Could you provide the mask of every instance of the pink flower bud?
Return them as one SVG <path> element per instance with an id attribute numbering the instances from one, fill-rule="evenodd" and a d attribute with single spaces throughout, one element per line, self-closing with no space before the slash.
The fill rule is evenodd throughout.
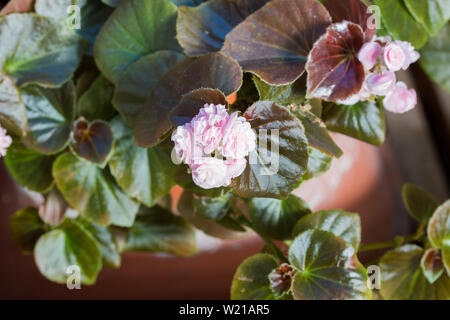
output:
<path id="1" fill-rule="evenodd" d="M 205 158 L 195 159 L 191 166 L 192 173 L 192 177 L 195 184 L 205 189 L 217 188 L 219 187 L 226 186 L 231 182 L 227 176 L 227 167 L 223 160 L 212 157 L 203 157 Z"/>
<path id="2" fill-rule="evenodd" d="M 7 135 L 7 131 L 3 128 L 0 125 L 0 156 L 5 156 L 7 152 L 7 150 L 10 146 L 12 143 L 12 139 L 11 137 Z"/>
<path id="3" fill-rule="evenodd" d="M 385 97 L 383 101 L 385 109 L 391 112 L 396 113 L 404 113 L 414 108 L 417 103 L 417 97 L 415 89 L 408 89 L 405 83 L 399 81 L 396 85 L 394 90 Z"/>
<path id="4" fill-rule="evenodd" d="M 382 53 L 382 49 L 381 45 L 377 42 L 366 42 L 361 48 L 358 54 L 358 58 L 361 62 L 366 70 L 370 70 L 371 69 L 376 65 L 378 58 Z"/>
<path id="5" fill-rule="evenodd" d="M 395 73 L 391 71 L 386 71 L 381 74 L 372 73 L 367 76 L 364 85 L 367 90 L 377 95 L 384 96 L 390 92 L 395 89 L 396 78 Z"/>

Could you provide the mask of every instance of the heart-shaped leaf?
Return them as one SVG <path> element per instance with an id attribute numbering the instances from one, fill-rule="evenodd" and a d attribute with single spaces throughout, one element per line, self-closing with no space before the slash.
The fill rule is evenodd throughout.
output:
<path id="1" fill-rule="evenodd" d="M 365 4 L 360 0 L 325 0 L 323 3 L 328 10 L 332 17 L 333 22 L 337 22 L 348 21 L 355 23 L 361 26 L 365 33 L 366 41 L 369 41 L 375 35 L 377 30 L 375 25 L 371 27 L 368 23 L 370 18 L 372 15 Z"/>
<path id="2" fill-rule="evenodd" d="M 179 126 L 189 122 L 198 114 L 200 109 L 204 107 L 205 104 L 209 104 L 222 105 L 227 106 L 228 104 L 226 98 L 222 92 L 218 90 L 214 89 L 204 88 L 196 89 L 186 94 L 182 97 L 180 101 L 177 105 L 171 112 L 170 119 L 175 126 Z"/>
<path id="3" fill-rule="evenodd" d="M 307 57 L 314 43 L 325 31 L 331 21 L 330 15 L 322 4 L 314 0 L 274 0 L 248 17 L 240 24 L 227 34 L 222 51 L 239 62 L 245 71 L 249 71 L 256 74 L 266 82 L 276 85 L 292 83 L 304 73 Z"/>
<path id="4" fill-rule="evenodd" d="M 389 33 L 393 38 L 409 42 L 417 49 L 421 48 L 427 41 L 428 37 L 426 32 L 422 26 L 413 18 L 402 0 L 374 0 L 374 4 L 378 6 L 380 10 L 383 23 Z M 425 2 L 424 0 L 419 2 Z"/>
<path id="5" fill-rule="evenodd" d="M 74 118 L 75 108 L 75 87 L 70 80 L 60 88 L 55 89 L 45 88 L 35 85 L 30 85 L 22 89 L 22 99 L 26 107 L 26 111 L 28 120 L 27 133 L 25 140 L 26 144 L 38 151 L 45 154 L 57 153 L 67 147 L 69 141 L 71 130 L 71 124 Z"/>
<path id="6" fill-rule="evenodd" d="M 306 202 L 305 202 L 300 198 L 290 194 L 289 197 L 285 200 L 266 198 L 255 198 L 251 199 L 249 213 L 252 224 L 256 231 L 275 239 L 282 240 L 291 238 L 293 229 L 296 222 L 301 218 L 311 212 Z"/>
<path id="7" fill-rule="evenodd" d="M 304 217 L 298 221 L 293 229 L 292 235 L 295 237 L 300 234 L 310 229 L 317 229 L 330 232 L 349 243 L 357 250 L 359 246 L 361 238 L 361 225 L 359 215 L 355 213 L 352 213 L 337 209 L 332 210 L 326 210 L 315 212 Z"/>
<path id="8" fill-rule="evenodd" d="M 431 217 L 438 206 L 438 203 L 435 197 L 423 189 L 411 183 L 408 183 L 403 186 L 402 191 L 402 195 L 403 201 L 410 215 L 415 219 L 420 222 L 426 223 Z"/>
<path id="9" fill-rule="evenodd" d="M 450 24 L 447 24 L 436 36 L 430 39 L 424 48 L 420 51 L 421 55 L 420 63 L 423 68 L 431 79 L 436 83 L 449 92 L 450 92 Z"/>
<path id="10" fill-rule="evenodd" d="M 200 55 L 218 51 L 222 48 L 225 37 L 233 28 L 243 21 L 248 16 L 266 4 L 270 0 L 210 0 L 196 7 L 180 7 L 177 22 L 177 38 L 187 55 Z"/>
<path id="11" fill-rule="evenodd" d="M 306 97 L 306 78 L 307 77 L 303 76 L 291 84 L 285 85 L 270 85 L 265 82 L 255 75 L 251 78 L 253 79 L 254 83 L 259 95 L 259 100 L 269 100 L 274 102 L 280 105 L 287 106 L 291 104 L 304 104 Z"/>
<path id="12" fill-rule="evenodd" d="M 88 285 L 94 284 L 102 265 L 101 260 L 101 252 L 93 236 L 88 232 L 78 223 L 70 219 L 65 219 L 59 227 L 41 236 L 36 245 L 34 251 L 35 262 L 40 272 L 48 279 L 58 283 L 65 284 L 71 274 L 69 267 L 75 265 L 80 268 L 81 278 L 82 283 Z"/>
<path id="13" fill-rule="evenodd" d="M 371 293 L 366 284 L 368 278 L 367 273 L 356 257 L 354 248 L 330 232 L 319 230 L 309 230 L 300 234 L 293 242 L 289 250 L 289 261 L 296 268 L 297 272 L 293 279 L 292 288 L 294 299 L 301 300 L 325 300 L 332 299 L 336 300 L 363 299 L 370 299 Z"/>
<path id="14" fill-rule="evenodd" d="M 436 248 L 440 248 L 446 245 L 450 245 L 450 200 L 448 200 L 445 202 L 436 209 L 428 224 L 428 232 L 427 230 L 428 237 L 432 245 Z"/>
<path id="15" fill-rule="evenodd" d="M 79 120 L 74 123 L 71 141 L 71 147 L 80 157 L 95 163 L 102 165 L 106 162 L 112 149 L 113 139 L 113 134 L 111 128 L 107 122 L 101 120 L 97 120 L 90 123 L 83 120 Z"/>
<path id="16" fill-rule="evenodd" d="M 197 246 L 195 238 L 195 233 L 192 227 L 182 218 L 175 215 L 169 211 L 159 206 L 155 206 L 151 208 L 142 207 L 137 217 L 135 222 L 129 231 L 125 248 L 129 251 L 139 251 L 166 252 L 181 256 L 189 256 L 197 253 Z"/>
<path id="17" fill-rule="evenodd" d="M 421 259 L 421 263 L 420 264 L 423 274 L 431 285 L 443 274 L 444 270 L 443 262 L 438 249 L 431 248 L 426 250 Z"/>
<path id="18" fill-rule="evenodd" d="M 211 236 L 224 239 L 235 239 L 240 238 L 248 234 L 242 226 L 227 214 L 220 219 L 221 212 L 215 214 L 217 220 L 212 220 L 211 217 L 205 217 L 206 212 L 205 208 L 201 208 L 200 212 L 198 211 L 200 207 L 198 201 L 195 207 L 193 203 L 196 197 L 192 192 L 184 190 L 178 203 L 177 209 L 180 214 L 193 225 L 198 229 Z"/>
<path id="19" fill-rule="evenodd" d="M 386 129 L 385 124 L 384 113 L 382 105 L 367 101 L 363 101 L 351 106 L 330 104 L 325 107 L 322 118 L 325 121 L 327 128 L 333 131 L 338 132 L 368 143 L 378 146 L 384 142 Z"/>
<path id="20" fill-rule="evenodd" d="M 381 259 L 379 265 L 381 272 L 381 283 L 380 292 L 384 299 L 393 300 L 448 300 L 450 297 L 450 278 L 444 273 L 431 285 L 424 275 L 420 266 L 421 260 L 425 250 L 413 244 L 408 244 L 388 252 Z"/>
<path id="21" fill-rule="evenodd" d="M 116 244 L 114 241 L 113 236 L 111 230 L 107 227 L 100 225 L 86 219 L 82 219 L 78 218 L 77 221 L 94 237 L 101 252 L 103 264 L 108 267 L 119 268 L 121 261 L 121 257 Z"/>
<path id="22" fill-rule="evenodd" d="M 256 132 L 259 141 L 257 150 L 250 153 L 246 169 L 240 176 L 232 180 L 233 189 L 240 197 L 260 197 L 287 198 L 305 172 L 308 164 L 308 149 L 304 129 L 300 121 L 285 108 L 277 105 L 270 101 L 259 101 L 249 108 L 244 115 Z"/>
<path id="23" fill-rule="evenodd" d="M 165 74 L 154 88 L 143 109 L 139 114 L 135 128 L 135 139 L 138 145 L 142 147 L 148 147 L 158 143 L 169 133 L 173 126 L 169 118 L 170 113 L 174 107 L 178 104 L 183 95 L 195 89 L 204 88 L 218 89 L 226 96 L 235 92 L 240 88 L 242 81 L 242 71 L 238 64 L 232 59 L 220 53 L 213 53 L 196 58 L 187 58 L 175 65 L 170 71 Z"/>
<path id="24" fill-rule="evenodd" d="M 420 22 L 421 22 L 427 32 L 432 36 L 433 36 L 449 21 L 450 17 L 450 2 L 443 0 L 429 0 L 423 1 L 405 0 L 405 4 L 413 16 Z"/>
<path id="25" fill-rule="evenodd" d="M 143 56 L 162 50 L 179 50 L 181 49 L 175 37 L 176 33 L 176 26 L 177 8 L 174 4 L 167 0 L 154 1 L 140 0 L 131 0 L 129 1 L 123 1 L 106 22 L 98 35 L 94 48 L 94 54 L 97 65 L 104 75 L 113 83 L 117 83 L 127 68 Z"/>
<path id="26" fill-rule="evenodd" d="M 113 131 L 115 140 L 113 150 L 109 161 L 109 165 L 112 174 L 121 188 L 131 197 L 150 207 L 157 203 L 164 195 L 166 195 L 175 184 L 174 179 L 176 169 L 174 164 L 172 163 L 170 149 L 166 147 L 140 148 L 134 143 L 133 132 L 120 117 L 116 117 L 111 122 L 111 127 Z"/>
<path id="27" fill-rule="evenodd" d="M 43 222 L 40 218 L 37 209 L 29 207 L 16 212 L 11 216 L 10 221 L 10 228 L 11 238 L 14 243 L 17 244 L 23 253 L 31 253 L 36 243 L 41 235 L 45 233 L 45 227 Z"/>
<path id="28" fill-rule="evenodd" d="M 345 100 L 360 91 L 365 78 L 364 67 L 357 57 L 357 54 L 364 43 L 364 34 L 362 29 L 359 25 L 346 21 L 330 25 L 324 35 L 315 43 L 313 48 L 308 57 L 308 61 L 306 65 L 306 69 L 308 73 L 307 86 L 307 96 L 310 98 L 316 98 L 331 101 Z"/>
<path id="29" fill-rule="evenodd" d="M 44 155 L 26 147 L 22 144 L 14 143 L 8 150 L 5 160 L 5 164 L 8 170 L 15 180 L 22 186 L 37 192 L 46 193 L 53 187 L 52 167 L 55 157 Z"/>
<path id="30" fill-rule="evenodd" d="M 131 65 L 120 78 L 116 85 L 113 98 L 113 106 L 117 109 L 128 124 L 134 127 L 138 115 L 144 106 L 147 99 L 152 90 L 161 78 L 170 68 L 183 59 L 183 55 L 174 51 L 159 51 L 154 53 L 144 56 Z"/>
<path id="31" fill-rule="evenodd" d="M 1 73 L 0 78 L 0 124 L 10 132 L 20 137 L 24 134 L 26 129 L 27 123 L 26 110 L 21 98 L 20 93 L 11 78 Z"/>
<path id="32" fill-rule="evenodd" d="M 79 99 L 77 104 L 78 112 L 77 116 L 81 116 L 90 121 L 100 119 L 108 121 L 113 117 L 115 110 L 111 104 L 111 100 L 113 95 L 114 87 L 106 78 L 101 75 L 95 79 L 87 90 L 83 93 Z"/>
<path id="33" fill-rule="evenodd" d="M 17 85 L 21 85 L 32 82 L 36 82 L 42 85 L 55 87 L 59 86 L 68 80 L 79 64 L 85 45 L 84 41 L 74 33 L 62 32 L 59 25 L 48 18 L 29 13 L 25 14 L 11 14 L 0 18 L 0 42 L 2 46 L 0 50 L 0 69 L 13 78 Z"/>
<path id="34" fill-rule="evenodd" d="M 331 165 L 333 158 L 327 154 L 323 153 L 316 149 L 310 147 L 309 150 L 308 165 L 308 169 L 302 178 L 302 181 L 311 179 L 318 176 L 329 169 Z"/>
<path id="35" fill-rule="evenodd" d="M 71 206 L 83 215 L 97 223 L 104 225 L 110 224 L 127 227 L 132 225 L 138 209 L 138 204 L 127 196 L 115 183 L 109 172 L 100 168 L 92 162 L 85 161 L 70 153 L 65 153 L 58 157 L 53 166 L 53 174 L 56 184 L 66 200 Z"/>
<path id="36" fill-rule="evenodd" d="M 270 300 L 277 299 L 273 290 L 272 291 L 269 275 L 278 265 L 278 264 L 274 257 L 268 254 L 258 254 L 245 259 L 238 268 L 233 278 L 231 289 L 231 300 Z"/>

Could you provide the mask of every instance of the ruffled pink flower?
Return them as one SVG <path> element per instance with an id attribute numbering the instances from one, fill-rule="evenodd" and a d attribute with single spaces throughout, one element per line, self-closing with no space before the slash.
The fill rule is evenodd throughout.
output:
<path id="1" fill-rule="evenodd" d="M 237 111 L 230 116 L 225 128 L 223 140 L 222 151 L 223 156 L 228 157 L 235 159 L 243 158 L 247 156 L 251 151 L 255 150 L 256 146 L 256 136 L 251 127 L 249 121 L 248 123 L 244 117 L 239 117 Z"/>
<path id="2" fill-rule="evenodd" d="M 411 64 L 415 63 L 420 57 L 420 55 L 409 42 L 396 40 L 394 43 L 398 44 L 403 50 L 407 58 L 403 66 L 402 67 L 403 70 L 407 70 Z"/>
<path id="3" fill-rule="evenodd" d="M 363 65 L 366 70 L 370 70 L 371 69 L 375 66 L 377 62 L 379 57 L 383 52 L 381 45 L 377 42 L 366 42 L 361 48 L 358 54 L 358 58 Z"/>
<path id="4" fill-rule="evenodd" d="M 408 89 L 405 83 L 401 82 L 398 82 L 394 90 L 385 97 L 383 101 L 385 109 L 391 112 L 396 113 L 404 113 L 414 108 L 417 103 L 417 97 L 415 89 Z"/>
<path id="5" fill-rule="evenodd" d="M 206 104 L 200 111 L 198 115 L 191 122 L 193 129 L 195 142 L 201 144 L 205 154 L 210 154 L 219 147 L 223 136 L 224 127 L 228 120 L 229 116 L 224 105 L 220 105 Z"/>
<path id="6" fill-rule="evenodd" d="M 7 150 L 10 146 L 12 143 L 12 139 L 11 137 L 7 135 L 7 133 L 6 129 L 5 129 L 0 126 L 0 156 L 6 156 Z"/>
<path id="7" fill-rule="evenodd" d="M 384 49 L 384 61 L 388 69 L 392 71 L 398 71 L 404 66 L 407 61 L 408 58 L 402 46 L 395 42 L 388 44 Z"/>
<path id="8" fill-rule="evenodd" d="M 177 127 L 177 128 L 172 135 L 172 140 L 175 144 L 175 151 L 178 158 L 184 163 L 189 165 L 193 160 L 193 158 L 200 157 L 203 155 L 201 148 L 195 144 L 194 136 L 193 133 L 193 129 L 190 123 L 185 124 L 185 125 Z"/>
<path id="9" fill-rule="evenodd" d="M 364 85 L 366 89 L 376 95 L 385 96 L 395 88 L 396 78 L 395 73 L 391 71 L 386 71 L 381 74 L 372 73 L 367 76 Z"/>
<path id="10" fill-rule="evenodd" d="M 230 180 L 227 176 L 227 169 L 228 169 L 223 160 L 212 157 L 206 157 L 197 159 L 192 163 L 190 167 L 192 171 L 192 177 L 195 184 L 205 189 L 216 188 L 229 185 Z"/>

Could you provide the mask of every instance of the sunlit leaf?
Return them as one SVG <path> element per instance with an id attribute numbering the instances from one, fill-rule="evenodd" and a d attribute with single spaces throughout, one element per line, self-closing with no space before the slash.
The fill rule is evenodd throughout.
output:
<path id="1" fill-rule="evenodd" d="M 450 245 L 450 200 L 448 200 L 445 202 L 436 209 L 428 224 L 428 237 L 432 245 L 436 248 L 440 248 L 444 245 Z"/>
<path id="2" fill-rule="evenodd" d="M 279 85 L 291 83 L 300 77 L 304 71 L 307 57 L 314 43 L 325 31 L 330 24 L 331 19 L 325 7 L 316 0 L 273 0 L 253 14 L 227 34 L 222 51 L 237 60 L 245 71 L 249 71 L 256 74 L 267 83 Z"/>

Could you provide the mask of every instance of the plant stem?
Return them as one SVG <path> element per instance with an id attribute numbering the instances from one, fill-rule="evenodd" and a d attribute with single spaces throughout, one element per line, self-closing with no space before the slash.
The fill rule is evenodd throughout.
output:
<path id="1" fill-rule="evenodd" d="M 361 245 L 358 251 L 358 252 L 362 252 L 374 250 L 384 249 L 394 247 L 398 247 L 406 243 L 419 240 L 424 234 L 425 224 L 423 223 L 421 224 L 420 224 L 417 230 L 414 234 L 412 234 L 405 236 L 398 236 L 393 239 L 394 240 L 388 241 Z"/>
<path id="2" fill-rule="evenodd" d="M 280 260 L 285 263 L 289 263 L 288 259 L 285 256 L 278 246 L 269 238 L 255 230 L 251 222 L 243 215 L 242 214 L 239 218 L 240 222 L 241 222 L 245 225 L 251 229 L 256 233 L 265 241 L 266 245 L 272 249 Z"/>

